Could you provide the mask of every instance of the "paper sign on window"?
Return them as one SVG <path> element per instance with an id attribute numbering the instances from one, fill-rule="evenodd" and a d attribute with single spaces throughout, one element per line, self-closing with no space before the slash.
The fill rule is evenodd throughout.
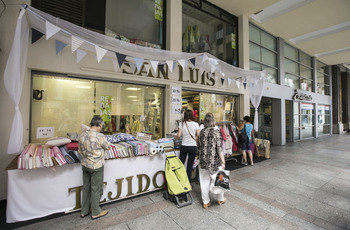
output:
<path id="1" fill-rule="evenodd" d="M 107 121 L 111 121 L 111 100 L 112 96 L 106 95 L 102 95 L 101 98 L 101 108 L 100 106 L 101 112 L 101 117 L 105 122 Z"/>

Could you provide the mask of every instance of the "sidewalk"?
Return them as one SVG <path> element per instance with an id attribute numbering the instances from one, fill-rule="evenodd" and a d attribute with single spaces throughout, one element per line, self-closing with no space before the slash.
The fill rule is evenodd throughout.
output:
<path id="1" fill-rule="evenodd" d="M 118 229 L 124 230 L 153 229 L 181 230 L 188 229 L 274 229 L 350 229 L 350 134 L 329 136 L 280 146 L 271 146 L 271 159 L 238 169 L 231 172 L 232 190 L 225 194 L 227 201 L 224 205 L 218 206 L 213 198 L 212 205 L 208 210 L 202 208 L 199 185 L 193 182 L 193 192 L 194 204 L 178 209 L 175 204 L 163 199 L 161 190 L 137 197 L 102 206 L 104 210 L 109 208 L 110 212 L 106 217 L 93 221 L 89 217 L 81 219 L 78 212 L 22 227 L 21 229 Z"/>

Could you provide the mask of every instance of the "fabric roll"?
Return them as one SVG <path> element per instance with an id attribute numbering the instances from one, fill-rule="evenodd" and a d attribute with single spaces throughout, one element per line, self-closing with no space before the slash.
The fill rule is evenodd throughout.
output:
<path id="1" fill-rule="evenodd" d="M 61 147 L 59 148 L 65 159 L 68 164 L 72 164 L 76 162 L 75 161 L 68 153 L 64 147 Z"/>

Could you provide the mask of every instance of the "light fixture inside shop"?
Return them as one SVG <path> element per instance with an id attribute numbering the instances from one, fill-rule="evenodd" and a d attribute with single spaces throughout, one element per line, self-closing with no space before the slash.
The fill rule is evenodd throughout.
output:
<path id="1" fill-rule="evenodd" d="M 141 88 L 129 87 L 127 88 L 126 89 L 126 90 L 135 91 L 141 90 Z"/>
<path id="2" fill-rule="evenodd" d="M 128 98 L 137 98 L 137 96 L 128 96 Z"/>
<path id="3" fill-rule="evenodd" d="M 78 88 L 89 89 L 92 87 L 88 86 L 84 86 L 78 85 L 74 87 Z"/>

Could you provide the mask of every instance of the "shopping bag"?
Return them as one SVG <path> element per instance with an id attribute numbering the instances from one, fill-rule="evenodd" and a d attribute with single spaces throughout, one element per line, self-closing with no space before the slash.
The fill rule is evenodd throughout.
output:
<path id="1" fill-rule="evenodd" d="M 223 170 L 220 168 L 217 172 L 211 175 L 210 192 L 216 194 L 225 192 L 230 191 L 230 185 L 229 172 L 231 172 L 227 170 Z"/>

